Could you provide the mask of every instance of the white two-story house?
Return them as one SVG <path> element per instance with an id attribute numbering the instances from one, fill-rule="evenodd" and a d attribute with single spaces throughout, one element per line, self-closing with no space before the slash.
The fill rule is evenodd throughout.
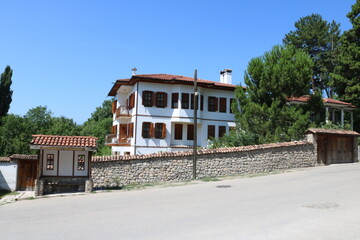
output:
<path id="1" fill-rule="evenodd" d="M 128 155 L 175 151 L 187 151 L 192 149 L 194 136 L 194 78 L 176 75 L 160 74 L 153 74 L 137 75 L 133 74 L 130 79 L 120 79 L 115 82 L 108 95 L 114 97 L 113 108 L 113 119 L 112 134 L 106 137 L 106 144 L 112 147 L 112 155 Z M 197 139 L 197 146 L 202 147 L 207 147 L 211 138 L 217 138 L 229 132 L 230 128 L 235 127 L 234 115 L 231 109 L 231 103 L 234 98 L 234 91 L 236 86 L 231 84 L 231 70 L 226 69 L 220 73 L 220 82 L 198 79 L 198 84 Z"/>

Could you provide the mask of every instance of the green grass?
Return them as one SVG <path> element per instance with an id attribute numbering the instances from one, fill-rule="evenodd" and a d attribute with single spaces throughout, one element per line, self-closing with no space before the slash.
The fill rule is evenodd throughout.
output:
<path id="1" fill-rule="evenodd" d="M 3 190 L 0 190 L 0 199 L 7 195 L 17 195 L 20 193 L 16 192 L 12 192 Z"/>
<path id="2" fill-rule="evenodd" d="M 217 178 L 211 177 L 205 177 L 200 179 L 198 179 L 205 182 L 209 182 L 222 181 L 222 180 Z"/>

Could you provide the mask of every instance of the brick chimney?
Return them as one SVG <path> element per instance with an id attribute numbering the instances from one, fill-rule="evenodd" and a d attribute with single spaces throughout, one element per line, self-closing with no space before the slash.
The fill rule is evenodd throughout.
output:
<path id="1" fill-rule="evenodd" d="M 230 69 L 223 69 L 225 70 L 220 71 L 220 81 L 221 83 L 232 84 L 232 70 Z"/>

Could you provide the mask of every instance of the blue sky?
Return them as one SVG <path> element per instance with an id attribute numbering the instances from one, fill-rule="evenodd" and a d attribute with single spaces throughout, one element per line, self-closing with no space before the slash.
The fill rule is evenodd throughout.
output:
<path id="1" fill-rule="evenodd" d="M 198 69 L 198 78 L 219 81 L 219 72 L 226 68 L 233 69 L 233 84 L 242 84 L 244 72 L 250 59 L 259 56 L 276 44 L 281 44 L 285 34 L 294 29 L 294 23 L 302 17 L 315 13 L 321 14 L 325 20 L 339 22 L 343 31 L 349 29 L 351 25 L 346 17 L 356 0 L 275 0 L 229 1 L 163 0 L 133 1 L 98 0 L 26 1 L 14 0 L 10 1 L 0 0 L 0 73 L 9 64 L 13 70 L 13 101 L 10 109 L 11 113 L 23 115 L 30 109 L 39 105 L 46 106 L 57 116 L 64 116 L 73 119 L 81 125 L 106 98 L 113 82 L 117 79 L 131 77 L 131 68 L 136 67 L 139 74 L 163 73 L 188 76 L 193 76 L 194 69 Z"/>

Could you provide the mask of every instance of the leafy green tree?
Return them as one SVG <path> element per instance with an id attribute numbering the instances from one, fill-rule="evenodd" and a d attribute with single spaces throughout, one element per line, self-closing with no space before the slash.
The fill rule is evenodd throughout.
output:
<path id="1" fill-rule="evenodd" d="M 284 44 L 289 44 L 293 45 L 297 48 L 302 49 L 307 53 L 308 53 L 314 62 L 313 68 L 312 89 L 317 89 L 324 90 L 328 97 L 332 97 L 333 93 L 331 74 L 336 66 L 339 52 L 340 30 L 340 25 L 333 21 L 330 23 L 322 19 L 321 15 L 317 14 L 313 14 L 302 18 L 295 23 L 296 30 L 286 34 L 283 40 Z"/>
<path id="2" fill-rule="evenodd" d="M 98 148 L 97 155 L 110 155 L 111 153 L 110 147 L 104 145 L 106 135 L 110 134 L 110 130 L 112 125 L 112 113 L 111 109 L 112 101 L 110 100 L 105 100 L 101 107 L 97 107 L 93 113 L 92 113 L 90 118 L 85 122 L 81 131 L 81 135 L 89 136 L 93 136 L 98 138 Z"/>
<path id="3" fill-rule="evenodd" d="M 356 106 L 360 108 L 360 0 L 357 0 L 355 4 L 352 7 L 352 9 L 347 15 L 353 27 L 347 31 L 345 31 L 341 37 L 341 43 L 340 50 L 339 63 L 334 74 L 333 73 L 335 90 L 341 100 L 349 102 Z M 359 109 L 355 114 L 355 122 L 354 124 L 355 130 L 360 131 L 360 113 Z"/>
<path id="4" fill-rule="evenodd" d="M 288 96 L 296 97 L 309 94 L 308 82 L 311 78 L 313 63 L 310 57 L 303 51 L 290 46 L 275 46 L 270 52 L 266 52 L 264 56 L 252 59 L 249 63 L 245 75 L 246 92 L 243 87 L 237 87 L 235 94 L 241 107 L 239 112 L 233 107 L 238 124 L 243 131 L 253 134 L 259 137 L 259 142 L 262 143 L 278 141 L 287 141 L 301 138 L 303 133 L 310 124 L 309 113 L 305 113 L 301 107 L 297 106 L 292 106 L 287 103 Z"/>
<path id="5" fill-rule="evenodd" d="M 53 135 L 70 136 L 76 136 L 80 135 L 81 129 L 81 127 L 76 124 L 73 119 L 70 119 L 62 116 L 60 117 L 56 117 L 52 118 L 52 122 L 51 126 L 49 130 L 49 134 Z"/>
<path id="6" fill-rule="evenodd" d="M 12 74 L 13 72 L 10 66 L 6 66 L 5 71 L 1 74 L 0 81 L 0 120 L 2 116 L 6 116 L 10 108 L 10 105 L 12 101 L 12 95 L 13 91 L 11 90 L 12 78 Z"/>
<path id="7" fill-rule="evenodd" d="M 33 135 L 34 134 L 51 134 L 50 131 L 51 128 L 53 123 L 53 113 L 49 110 L 48 110 L 46 106 L 38 106 L 36 107 L 31 109 L 25 114 L 24 118 L 26 118 L 29 122 L 30 123 L 29 128 Z"/>
<path id="8" fill-rule="evenodd" d="M 309 112 L 310 113 L 310 117 L 312 124 L 314 127 L 318 127 L 324 123 L 326 119 L 326 113 L 325 106 L 324 104 L 322 95 L 320 90 L 317 90 L 316 92 L 311 95 L 309 100 L 308 100 L 306 105 L 302 105 L 305 112 Z"/>
<path id="9" fill-rule="evenodd" d="M 12 154 L 27 154 L 31 153 L 29 146 L 32 136 L 31 128 L 29 128 L 30 124 L 31 124 L 29 120 L 21 116 L 12 114 L 8 114 L 8 115 L 2 118 L 2 124 L 0 127 L 0 156 L 8 156 Z"/>

